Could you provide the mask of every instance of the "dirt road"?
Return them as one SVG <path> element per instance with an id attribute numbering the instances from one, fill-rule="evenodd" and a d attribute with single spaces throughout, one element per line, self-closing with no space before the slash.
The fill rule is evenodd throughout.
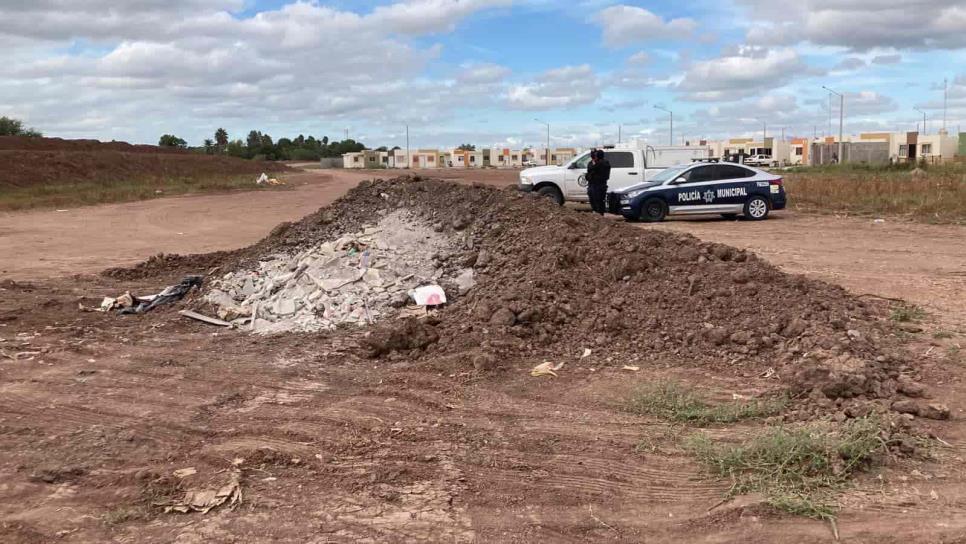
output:
<path id="1" fill-rule="evenodd" d="M 84 207 L 63 211 L 41 211 L 0 213 L 0 277 L 17 280 L 33 280 L 79 273 L 95 273 L 111 266 L 137 263 L 156 253 L 191 254 L 244 247 L 262 238 L 278 223 L 297 219 L 333 201 L 358 182 L 372 176 L 348 171 L 341 171 L 333 177 L 320 172 L 298 174 L 287 177 L 289 186 L 284 189 L 166 198 L 137 202 Z"/>

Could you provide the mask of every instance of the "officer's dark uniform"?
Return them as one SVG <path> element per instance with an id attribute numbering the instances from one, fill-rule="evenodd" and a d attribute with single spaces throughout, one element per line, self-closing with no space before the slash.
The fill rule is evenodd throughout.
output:
<path id="1" fill-rule="evenodd" d="M 604 155 L 604 152 L 598 150 L 596 153 L 596 160 L 592 160 L 588 165 L 586 177 L 588 183 L 587 190 L 588 195 L 593 211 L 602 215 L 606 214 L 606 204 L 607 184 L 609 180 L 611 167 Z"/>

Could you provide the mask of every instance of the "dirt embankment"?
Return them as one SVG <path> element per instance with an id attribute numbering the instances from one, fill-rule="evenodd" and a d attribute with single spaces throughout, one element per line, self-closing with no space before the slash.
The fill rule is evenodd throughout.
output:
<path id="1" fill-rule="evenodd" d="M 184 257 L 160 256 L 134 269 L 110 271 L 117 277 L 130 279 L 188 268 L 253 269 L 255 261 L 281 253 L 290 254 L 359 229 L 392 210 L 406 209 L 456 240 L 461 251 L 439 257 L 437 264 L 449 276 L 471 266 L 476 272 L 477 287 L 447 307 L 438 318 L 399 326 L 386 322 L 364 342 L 375 355 L 415 349 L 435 365 L 458 365 L 479 370 L 508 367 L 522 359 L 561 360 L 585 349 L 606 350 L 615 360 L 653 365 L 698 366 L 735 376 L 771 375 L 780 378 L 784 387 L 807 401 L 786 417 L 803 420 L 833 412 L 852 418 L 889 410 L 902 394 L 922 395 L 911 382 L 916 375 L 887 320 L 885 307 L 854 297 L 840 287 L 784 273 L 748 252 L 685 235 L 641 229 L 581 214 L 510 191 L 481 186 L 468 187 L 440 181 L 405 178 L 364 183 L 334 204 L 293 224 L 282 224 L 266 239 L 240 252 Z"/>
<path id="2" fill-rule="evenodd" d="M 4 166 L 0 171 L 0 188 L 24 188 L 38 185 L 86 182 L 105 182 L 183 178 L 197 178 L 242 175 L 257 175 L 262 172 L 282 172 L 290 169 L 279 163 L 249 161 L 230 157 L 195 154 L 187 151 L 144 145 L 133 145 L 122 142 L 100 142 L 89 140 L 65 140 L 53 138 L 0 137 L 0 163 Z"/>

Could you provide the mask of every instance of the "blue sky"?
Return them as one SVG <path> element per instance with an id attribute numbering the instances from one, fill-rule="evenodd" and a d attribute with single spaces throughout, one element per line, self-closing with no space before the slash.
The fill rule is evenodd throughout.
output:
<path id="1" fill-rule="evenodd" d="M 546 136 L 538 118 L 552 124 L 553 145 L 592 145 L 615 141 L 620 124 L 624 135 L 662 144 L 668 141 L 667 116 L 654 106 L 674 110 L 676 141 L 762 134 L 794 136 L 823 135 L 828 129 L 828 96 L 824 84 L 846 95 L 846 131 L 916 130 L 925 110 L 930 133 L 943 123 L 943 79 L 948 80 L 947 124 L 952 132 L 966 120 L 966 7 L 961 0 L 802 0 L 793 4 L 761 0 L 650 2 L 515 0 L 447 0 L 296 2 L 285 0 L 140 0 L 134 1 L 0 0 L 0 47 L 11 52 L 10 65 L 0 83 L 0 115 L 16 116 L 52 136 L 154 143 L 162 133 L 174 133 L 197 145 L 222 125 L 237 138 L 256 128 L 277 137 L 304 134 L 341 138 L 345 131 L 372 146 L 401 144 L 408 123 L 414 145 L 446 147 L 469 141 L 482 146 L 541 145 Z"/>

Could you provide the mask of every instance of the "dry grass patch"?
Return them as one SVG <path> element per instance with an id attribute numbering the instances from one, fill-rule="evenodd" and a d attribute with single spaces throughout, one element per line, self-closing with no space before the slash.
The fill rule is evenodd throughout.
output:
<path id="1" fill-rule="evenodd" d="M 931 166 L 914 170 L 907 166 L 886 166 L 848 165 L 791 169 L 785 176 L 791 205 L 801 209 L 830 212 L 847 212 L 865 215 L 903 216 L 922 222 L 966 224 L 966 164 L 955 163 L 941 166 Z"/>
<path id="2" fill-rule="evenodd" d="M 0 191 L 0 211 L 12 211 L 39 208 L 69 208 L 106 203 L 135 201 L 175 195 L 225 192 L 235 190 L 263 190 L 278 189 L 278 186 L 255 185 L 255 176 L 249 175 L 231 176 L 182 177 L 153 178 L 37 184 L 24 187 L 7 187 Z"/>

